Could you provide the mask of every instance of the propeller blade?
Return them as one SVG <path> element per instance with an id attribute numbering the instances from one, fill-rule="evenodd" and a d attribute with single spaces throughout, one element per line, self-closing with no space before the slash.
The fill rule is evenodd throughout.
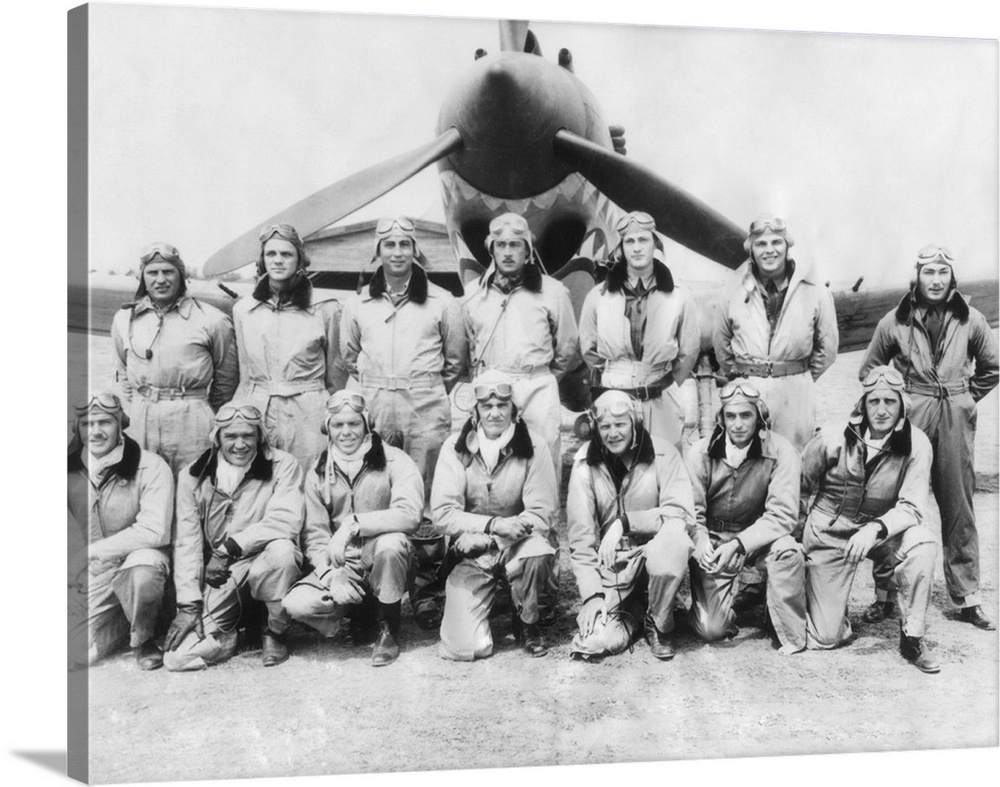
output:
<path id="1" fill-rule="evenodd" d="M 501 51 L 524 52 L 528 34 L 529 22 L 525 20 L 499 20 L 499 30 Z"/>
<path id="2" fill-rule="evenodd" d="M 431 164 L 461 148 L 462 140 L 458 130 L 451 128 L 430 142 L 415 149 L 357 172 L 318 191 L 277 214 L 261 222 L 217 252 L 206 262 L 203 271 L 206 276 L 218 275 L 243 266 L 257 259 L 259 252 L 259 233 L 261 228 L 270 224 L 291 223 L 303 238 L 348 215 L 373 201 Z"/>
<path id="3" fill-rule="evenodd" d="M 610 199 L 626 211 L 642 210 L 652 214 L 660 232 L 688 248 L 714 261 L 734 269 L 747 259 L 743 247 L 746 232 L 700 200 L 668 182 L 648 169 L 610 150 L 563 129 L 556 132 L 553 144 L 555 152 Z"/>

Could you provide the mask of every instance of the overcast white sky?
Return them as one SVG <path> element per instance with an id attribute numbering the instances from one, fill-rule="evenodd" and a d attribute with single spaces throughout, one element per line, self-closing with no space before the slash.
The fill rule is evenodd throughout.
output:
<path id="1" fill-rule="evenodd" d="M 545 56 L 553 59 L 561 46 L 572 49 L 577 75 L 595 92 L 607 121 L 626 126 L 629 155 L 707 201 L 742 226 L 766 208 L 787 216 L 801 261 L 816 263 L 823 277 L 846 282 L 865 272 L 870 283 L 899 284 L 908 278 L 916 250 L 929 241 L 945 242 L 959 257 L 959 277 L 986 276 L 997 269 L 997 46 L 981 41 L 533 22 Z M 496 21 L 115 5 L 91 5 L 91 268 L 124 270 L 133 265 L 139 248 L 153 239 L 169 239 L 198 267 L 212 252 L 281 208 L 354 171 L 431 139 L 441 99 L 478 47 L 499 50 Z M 433 167 L 345 222 L 399 212 L 429 219 L 442 219 L 437 170 Z"/>

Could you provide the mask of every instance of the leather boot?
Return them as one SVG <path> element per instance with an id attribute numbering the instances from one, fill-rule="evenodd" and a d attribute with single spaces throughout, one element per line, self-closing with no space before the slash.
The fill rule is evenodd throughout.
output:
<path id="1" fill-rule="evenodd" d="M 362 602 L 348 607 L 345 613 L 350 617 L 348 631 L 352 645 L 356 647 L 371 644 L 376 640 L 379 632 L 378 620 L 380 620 L 378 610 L 378 603 L 373 595 L 366 592 Z"/>
<path id="2" fill-rule="evenodd" d="M 137 665 L 141 671 L 151 671 L 162 667 L 163 663 L 163 655 L 159 648 L 155 645 L 152 639 L 150 639 L 133 649 Z"/>
<path id="3" fill-rule="evenodd" d="M 539 624 L 524 623 L 516 610 L 512 612 L 511 627 L 515 639 L 526 653 L 533 657 L 542 657 L 548 654 L 548 646 Z"/>
<path id="4" fill-rule="evenodd" d="M 264 667 L 268 667 L 275 666 L 282 663 L 288 659 L 289 653 L 284 634 L 277 634 L 267 628 L 263 633 L 262 642 L 262 662 Z"/>
<path id="5" fill-rule="evenodd" d="M 996 625 L 982 610 L 980 606 L 976 605 L 971 607 L 963 608 L 960 612 L 960 620 L 967 622 L 978 628 L 989 631 L 996 630 Z"/>
<path id="6" fill-rule="evenodd" d="M 394 662 L 398 658 L 400 651 L 397 641 L 400 619 L 401 602 L 386 604 L 380 602 L 378 606 L 378 634 L 372 654 L 371 664 L 376 667 L 385 666 Z"/>
<path id="7" fill-rule="evenodd" d="M 645 625 L 645 638 L 650 648 L 651 654 L 659 660 L 664 661 L 671 660 L 675 654 L 674 648 L 668 634 L 663 633 L 658 630 L 652 620 L 647 619 Z"/>
<path id="8" fill-rule="evenodd" d="M 885 601 L 874 601 L 862 614 L 862 620 L 868 623 L 877 623 L 896 616 L 895 602 L 887 600 Z"/>
<path id="9" fill-rule="evenodd" d="M 923 672 L 933 674 L 940 672 L 940 666 L 919 637 L 911 637 L 906 635 L 900 626 L 900 652 L 903 657 Z"/>
<path id="10" fill-rule="evenodd" d="M 548 646 L 543 633 L 538 624 L 529 624 L 525 623 L 523 627 L 523 650 L 532 657 L 542 657 L 548 654 Z"/>

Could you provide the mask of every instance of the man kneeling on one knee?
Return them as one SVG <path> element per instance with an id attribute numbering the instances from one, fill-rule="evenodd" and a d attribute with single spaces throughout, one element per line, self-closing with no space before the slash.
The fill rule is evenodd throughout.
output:
<path id="1" fill-rule="evenodd" d="M 76 426 L 68 452 L 69 563 L 69 650 L 71 666 L 90 665 L 130 641 L 140 670 L 155 670 L 164 663 L 154 640 L 154 632 L 169 574 L 169 543 L 173 504 L 173 481 L 168 465 L 157 455 L 143 449 L 123 431 L 130 423 L 119 398 L 111 392 L 93 395 L 84 406 L 76 408 Z"/>
<path id="2" fill-rule="evenodd" d="M 283 604 L 292 617 L 311 626 L 328 638 L 337 635 L 345 614 L 350 614 L 354 625 L 368 594 L 376 596 L 378 632 L 372 655 L 372 666 L 385 666 L 397 660 L 401 603 L 413 554 L 407 537 L 420 526 L 424 501 L 423 482 L 417 465 L 403 450 L 385 444 L 373 428 L 364 397 L 354 391 L 338 391 L 327 402 L 324 428 L 329 444 L 307 473 L 305 485 L 306 515 L 304 534 L 305 552 L 314 570 L 291 589 Z"/>
<path id="3" fill-rule="evenodd" d="M 300 573 L 301 554 L 297 544 L 303 517 L 302 472 L 299 463 L 292 455 L 269 447 L 264 439 L 261 412 L 250 404 L 220 406 L 211 437 L 214 446 L 179 473 L 177 499 L 177 530 L 173 549 L 178 611 L 166 638 L 164 664 L 170 670 L 197 670 L 227 660 L 237 652 L 237 631 L 248 603 L 263 601 L 267 610 L 267 627 L 263 636 L 263 664 L 270 667 L 286 660 L 289 654 L 284 639 L 289 620 L 280 602 Z"/>
<path id="4" fill-rule="evenodd" d="M 570 650 L 575 658 L 587 660 L 624 651 L 643 630 L 655 659 L 668 660 L 675 656 L 670 636 L 674 626 L 674 601 L 685 576 L 692 551 L 695 522 L 691 486 L 680 453 L 667 442 L 652 438 L 644 427 L 640 403 L 625 392 L 612 390 L 601 395 L 588 413 L 592 437 L 575 455 L 567 500 L 568 535 L 572 564 L 583 601 L 577 620 L 578 628 Z"/>
<path id="5" fill-rule="evenodd" d="M 791 536 L 799 517 L 801 459 L 789 441 L 771 430 L 768 410 L 755 383 L 738 378 L 720 391 L 721 406 L 713 433 L 693 445 L 686 458 L 693 488 L 698 531 L 692 568 L 692 607 L 689 621 L 697 634 L 709 642 L 738 634 L 734 604 L 744 565 L 766 575 L 766 617 L 784 655 L 800 651 L 806 648 L 805 563 L 801 545 Z"/>
<path id="6" fill-rule="evenodd" d="M 434 522 L 450 539 L 451 557 L 458 561 L 447 578 L 439 654 L 446 659 L 470 660 L 491 655 L 493 647 L 489 618 L 501 582 L 509 582 L 514 609 L 512 623 L 515 635 L 526 652 L 533 657 L 545 656 L 549 649 L 539 626 L 539 595 L 544 593 L 556 567 L 549 535 L 557 505 L 557 487 L 552 457 L 543 438 L 527 429 L 513 402 L 513 380 L 503 372 L 492 370 L 479 375 L 474 384 L 475 410 L 458 435 L 453 435 L 444 444 L 436 467 L 431 497 Z"/>
<path id="7" fill-rule="evenodd" d="M 889 366 L 873 367 L 863 382 L 864 392 L 843 431 L 826 428 L 810 441 L 803 453 L 802 488 L 803 503 L 816 491 L 806 520 L 803 541 L 807 564 L 808 647 L 821 649 L 835 647 L 849 640 L 852 630 L 846 614 L 853 579 L 861 561 L 867 557 L 891 570 L 899 589 L 901 620 L 900 653 L 923 672 L 935 673 L 941 669 L 923 643 L 926 612 L 929 602 L 937 549 L 931 532 L 922 523 L 927 503 L 932 450 L 928 437 L 907 419 L 908 401 L 901 373 Z"/>

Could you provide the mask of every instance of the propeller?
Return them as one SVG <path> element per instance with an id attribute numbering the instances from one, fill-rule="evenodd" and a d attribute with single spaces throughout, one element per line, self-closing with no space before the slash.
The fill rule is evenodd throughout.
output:
<path id="1" fill-rule="evenodd" d="M 624 210 L 644 210 L 653 216 L 660 232 L 688 248 L 714 261 L 734 269 L 747 258 L 743 245 L 747 233 L 703 202 L 626 157 L 563 129 L 555 133 L 553 144 L 555 153 Z"/>
<path id="2" fill-rule="evenodd" d="M 369 167 L 320 190 L 257 225 L 214 254 L 204 265 L 204 275 L 219 275 L 243 266 L 256 260 L 259 254 L 259 230 L 269 224 L 282 223 L 292 224 L 303 238 L 333 223 L 375 200 L 433 163 L 459 150 L 463 143 L 460 133 L 455 128 L 450 128 L 435 139 L 415 149 Z"/>

